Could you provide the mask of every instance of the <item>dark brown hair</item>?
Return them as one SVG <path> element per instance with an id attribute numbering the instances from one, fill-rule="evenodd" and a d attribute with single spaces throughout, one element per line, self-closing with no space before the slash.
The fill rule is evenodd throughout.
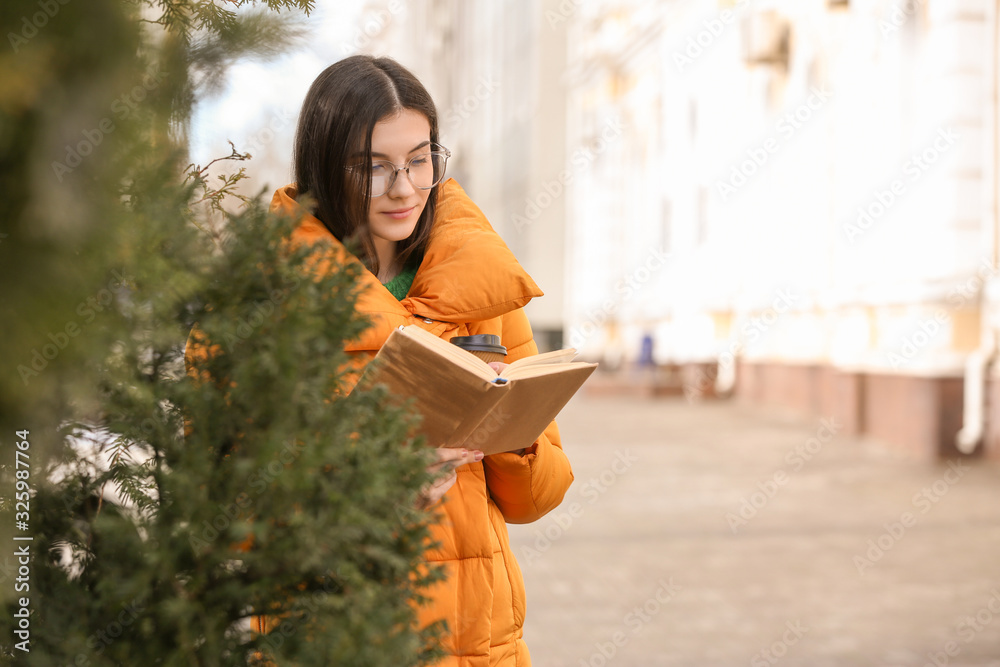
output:
<path id="1" fill-rule="evenodd" d="M 307 195 L 313 202 L 313 213 L 339 241 L 359 246 L 355 251 L 372 273 L 379 274 L 379 265 L 368 223 L 368 213 L 371 196 L 371 141 L 373 129 L 378 122 L 404 109 L 411 109 L 424 115 L 430 124 L 430 142 L 438 144 L 438 119 L 435 105 L 426 89 L 412 73 L 391 58 L 356 55 L 341 60 L 325 69 L 313 82 L 305 98 L 299 118 L 294 143 L 294 175 L 299 195 Z M 411 236 L 397 243 L 397 255 L 403 265 L 413 256 L 422 254 L 429 237 L 434 215 L 437 189 L 435 185 Z M 358 163 L 350 157 L 359 151 L 364 154 L 361 173 L 348 171 L 344 167 Z"/>

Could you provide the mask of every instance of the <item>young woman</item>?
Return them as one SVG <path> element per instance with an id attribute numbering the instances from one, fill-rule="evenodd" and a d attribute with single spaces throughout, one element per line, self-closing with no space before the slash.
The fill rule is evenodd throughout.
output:
<path id="1" fill-rule="evenodd" d="M 345 261 L 361 261 L 366 268 L 357 307 L 372 317 L 374 324 L 347 350 L 366 359 L 374 356 L 394 328 L 414 323 L 446 340 L 458 335 L 499 334 L 509 362 L 538 353 L 522 306 L 542 293 L 456 181 L 443 179 L 449 151 L 440 144 L 435 104 L 419 81 L 393 59 L 353 56 L 328 67 L 312 84 L 301 110 L 295 142 L 294 183 L 275 192 L 271 208 L 302 217 L 293 239 L 304 244 L 326 238 L 341 250 L 345 241 L 360 249 L 357 256 L 340 252 Z M 423 502 L 441 509 L 442 520 L 433 527 L 433 539 L 442 546 L 428 553 L 428 559 L 444 564 L 448 578 L 429 593 L 433 603 L 421 609 L 421 623 L 445 618 L 449 629 L 445 649 L 450 655 L 440 665 L 460 667 L 522 666 L 531 664 L 521 633 L 526 611 L 522 574 L 509 544 L 506 523 L 534 522 L 559 504 L 573 478 L 555 422 L 526 450 L 485 456 L 479 451 L 438 448 L 436 466 L 454 468 L 453 472 L 425 492 Z M 311 202 L 307 211 L 298 200 Z"/>

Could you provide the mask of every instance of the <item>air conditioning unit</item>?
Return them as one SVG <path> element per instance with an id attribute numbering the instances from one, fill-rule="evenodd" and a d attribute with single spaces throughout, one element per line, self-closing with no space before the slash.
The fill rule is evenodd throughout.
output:
<path id="1" fill-rule="evenodd" d="M 746 63 L 752 65 L 767 65 L 787 67 L 789 58 L 789 47 L 790 25 L 788 20 L 779 14 L 776 10 L 771 9 L 747 14 L 742 21 L 743 58 Z"/>

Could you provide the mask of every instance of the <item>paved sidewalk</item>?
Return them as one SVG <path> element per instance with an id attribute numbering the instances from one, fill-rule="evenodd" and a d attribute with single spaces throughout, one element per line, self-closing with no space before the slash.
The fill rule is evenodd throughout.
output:
<path id="1" fill-rule="evenodd" d="M 775 665 L 790 666 L 1000 666 L 1000 466 L 993 462 L 926 463 L 874 443 L 836 434 L 836 423 L 807 420 L 724 401 L 690 405 L 682 399 L 593 398 L 579 395 L 558 419 L 577 480 L 561 506 L 537 523 L 510 527 L 512 545 L 524 573 L 528 597 L 526 636 L 535 667 Z"/>

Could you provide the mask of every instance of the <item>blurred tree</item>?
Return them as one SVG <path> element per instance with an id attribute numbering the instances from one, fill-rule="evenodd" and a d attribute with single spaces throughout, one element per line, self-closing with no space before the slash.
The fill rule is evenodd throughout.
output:
<path id="1" fill-rule="evenodd" d="M 185 138 L 193 102 L 221 81 L 227 65 L 238 58 L 276 54 L 302 31 L 300 13 L 312 10 L 312 0 L 266 0 L 267 10 L 236 11 L 254 3 L 181 0 L 9 0 L 0 5 L 0 26 L 8 43 L 0 56 L 0 277 L 0 350 L 0 543 L 0 660 L 30 665 L 247 665 L 269 658 L 279 665 L 417 665 L 432 660 L 439 626 L 418 631 L 413 624 L 421 589 L 442 575 L 419 564 L 429 536 L 427 514 L 409 509 L 418 490 L 428 481 L 426 453 L 409 438 L 411 419 L 376 392 L 346 394 L 343 381 L 351 366 L 343 345 L 367 326 L 354 311 L 356 272 L 315 273 L 308 269 L 324 247 L 293 248 L 286 242 L 295 222 L 270 215 L 259 196 L 228 206 L 242 169 L 208 182 L 205 167 L 187 164 Z M 184 371 L 185 340 L 194 325 L 214 347 L 197 365 L 197 380 Z M 250 616 L 259 612 L 281 616 L 276 629 L 265 635 L 250 632 Z M 29 573 L 19 572 L 18 553 L 30 553 Z M 248 159 L 235 148 L 224 160 Z"/>

